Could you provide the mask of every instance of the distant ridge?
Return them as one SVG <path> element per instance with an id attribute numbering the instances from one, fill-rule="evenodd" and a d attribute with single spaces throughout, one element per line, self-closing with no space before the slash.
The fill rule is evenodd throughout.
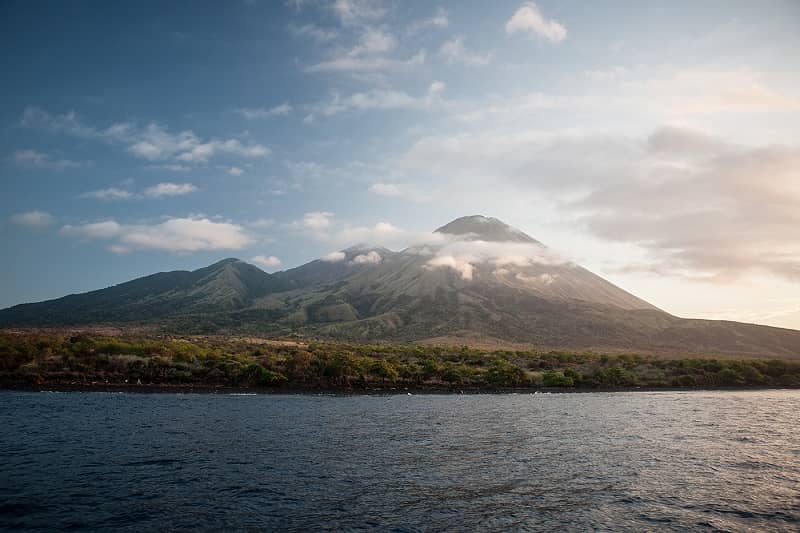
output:
<path id="1" fill-rule="evenodd" d="M 800 331 L 732 322 L 682 319 L 664 312 L 576 264 L 560 259 L 537 240 L 495 218 L 473 215 L 451 221 L 433 232 L 447 238 L 397 252 L 378 247 L 357 246 L 295 268 L 273 274 L 231 257 L 197 270 L 158 273 L 100 290 L 0 310 L 0 327 L 15 327 L 114 324 L 154 325 L 166 331 L 186 333 L 254 333 L 274 335 L 300 334 L 313 337 L 368 341 L 473 343 L 497 345 L 532 344 L 545 348 L 588 349 L 638 352 L 800 358 Z"/>

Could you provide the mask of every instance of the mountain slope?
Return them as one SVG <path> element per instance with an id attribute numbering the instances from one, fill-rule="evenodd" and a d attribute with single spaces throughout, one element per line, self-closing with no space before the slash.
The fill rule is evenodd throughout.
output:
<path id="1" fill-rule="evenodd" d="M 237 259 L 227 259 L 193 272 L 181 271 L 156 274 L 104 289 L 33 304 L 24 304 L 0 311 L 0 325 L 21 326 L 114 323 L 156 324 L 167 330 L 185 332 L 246 332 L 278 334 L 297 332 L 313 336 L 366 341 L 427 341 L 507 344 L 520 343 L 556 348 L 793 357 L 800 358 L 800 331 L 729 322 L 681 319 L 668 314 L 581 267 L 560 258 L 540 242 L 498 220 L 477 215 L 459 218 L 436 230 L 429 241 L 396 253 L 384 248 L 353 247 L 325 259 L 313 261 L 296 268 L 270 275 Z"/>
<path id="2" fill-rule="evenodd" d="M 70 324 L 156 320 L 176 314 L 225 312 L 245 307 L 256 297 L 282 287 L 280 280 L 275 280 L 256 267 L 236 259 L 226 259 L 204 268 L 193 271 L 175 271 L 155 274 L 107 288 L 39 303 L 23 304 L 0 311 L 0 324 L 31 325 Z"/>

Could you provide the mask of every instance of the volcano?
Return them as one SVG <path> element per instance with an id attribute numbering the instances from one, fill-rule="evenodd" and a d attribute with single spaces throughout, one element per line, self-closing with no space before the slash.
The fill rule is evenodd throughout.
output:
<path id="1" fill-rule="evenodd" d="M 547 349 L 604 350 L 645 353 L 800 358 L 800 331 L 726 321 L 699 320 L 676 317 L 629 293 L 588 270 L 562 258 L 536 239 L 494 218 L 477 215 L 459 218 L 435 230 L 427 240 L 401 251 L 357 245 L 290 270 L 269 274 L 239 259 L 226 259 L 199 270 L 158 273 L 108 288 L 37 303 L 23 304 L 0 311 L 0 327 L 116 325 L 154 325 L 165 331 L 180 333 L 245 333 L 281 336 L 290 334 L 362 342 L 415 342 L 504 346 L 531 345 Z"/>

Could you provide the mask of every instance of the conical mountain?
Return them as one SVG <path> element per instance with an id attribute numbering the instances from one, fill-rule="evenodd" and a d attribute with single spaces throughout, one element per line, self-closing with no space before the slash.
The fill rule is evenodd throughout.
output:
<path id="1" fill-rule="evenodd" d="M 456 236 L 466 240 L 479 240 L 493 242 L 517 242 L 535 244 L 540 244 L 536 240 L 518 229 L 514 228 L 495 218 L 481 215 L 473 215 L 458 218 L 435 230 L 436 233 Z"/>
<path id="2" fill-rule="evenodd" d="M 38 303 L 20 305 L 0 311 L 0 326 L 69 326 L 95 324 L 145 324 L 176 332 L 244 332 L 277 335 L 300 333 L 308 336 L 364 341 L 471 343 L 503 345 L 532 344 L 545 348 L 617 350 L 641 352 L 800 357 L 800 332 L 733 322 L 680 319 L 662 311 L 583 268 L 559 257 L 536 239 L 494 218 L 475 215 L 459 218 L 437 229 L 427 241 L 400 251 L 357 245 L 290 270 L 270 274 L 237 259 L 227 259 L 200 270 L 159 273 L 104 289 Z"/>

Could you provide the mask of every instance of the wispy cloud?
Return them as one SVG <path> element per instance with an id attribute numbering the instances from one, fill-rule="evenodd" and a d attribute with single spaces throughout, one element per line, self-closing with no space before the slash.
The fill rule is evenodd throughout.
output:
<path id="1" fill-rule="evenodd" d="M 426 93 L 421 96 L 412 96 L 402 91 L 390 89 L 376 89 L 365 92 L 360 92 L 345 96 L 334 94 L 329 100 L 309 106 L 310 113 L 306 118 L 306 122 L 313 121 L 316 116 L 320 115 L 328 117 L 353 110 L 358 111 L 408 109 L 428 109 L 442 102 L 441 97 L 445 89 L 444 82 L 434 81 L 429 87 Z"/>
<path id="2" fill-rule="evenodd" d="M 289 25 L 289 31 L 299 37 L 308 38 L 320 43 L 326 43 L 334 40 L 339 36 L 339 32 L 335 29 L 322 27 L 315 24 L 306 24 L 301 26 Z"/>
<path id="3" fill-rule="evenodd" d="M 133 155 L 151 161 L 169 161 L 192 163 L 204 163 L 212 157 L 219 155 L 232 155 L 247 158 L 264 158 L 272 152 L 269 148 L 257 143 L 247 143 L 235 138 L 221 139 L 203 139 L 189 130 L 176 133 L 171 132 L 159 124 L 151 123 L 141 128 L 130 122 L 115 123 L 104 130 L 84 124 L 75 112 L 70 112 L 60 115 L 52 115 L 41 108 L 29 107 L 24 111 L 21 123 L 24 127 L 41 128 L 82 138 L 123 145 Z"/>
<path id="4" fill-rule="evenodd" d="M 447 10 L 441 7 L 438 7 L 433 15 L 427 18 L 426 18 L 412 22 L 406 30 L 407 35 L 413 35 L 425 29 L 430 28 L 441 29 L 449 27 L 449 18 Z"/>
<path id="5" fill-rule="evenodd" d="M 353 72 L 404 69 L 421 65 L 425 63 L 426 55 L 424 51 L 421 50 L 416 53 L 404 59 L 392 58 L 381 55 L 357 55 L 359 56 L 345 55 L 338 56 L 307 67 L 307 72 Z"/>
<path id="6" fill-rule="evenodd" d="M 171 159 L 188 163 L 203 163 L 216 155 L 225 154 L 240 156 L 247 158 L 262 158 L 267 156 L 271 153 L 270 149 L 260 144 L 252 143 L 246 144 L 238 139 L 217 139 L 203 140 L 190 131 L 185 131 L 175 134 L 169 132 L 157 124 L 151 124 L 129 138 L 130 143 L 128 149 L 133 155 L 152 161 L 167 160 Z"/>
<path id="7" fill-rule="evenodd" d="M 374 195 L 395 198 L 404 198 L 419 202 L 431 201 L 430 195 L 421 192 L 412 186 L 392 183 L 379 182 L 372 184 L 367 191 Z"/>
<path id="8" fill-rule="evenodd" d="M 127 190 L 113 187 L 109 188 L 101 189 L 86 192 L 80 195 L 79 198 L 84 198 L 102 200 L 121 200 L 130 199 L 134 197 L 133 193 Z"/>
<path id="9" fill-rule="evenodd" d="M 275 117 L 287 116 L 292 112 L 293 108 L 290 104 L 286 103 L 281 104 L 270 108 L 239 108 L 235 110 L 236 113 L 249 120 L 260 119 L 265 119 Z"/>
<path id="10" fill-rule="evenodd" d="M 109 250 L 122 254 L 140 250 L 155 250 L 184 253 L 197 251 L 241 249 L 253 242 L 241 226 L 233 223 L 216 221 L 205 218 L 171 218 L 156 224 L 121 224 L 112 219 L 98 222 L 63 226 L 60 231 L 61 235 L 86 240 L 110 240 Z"/>
<path id="11" fill-rule="evenodd" d="M 359 25 L 372 22 L 382 18 L 386 15 L 387 9 L 379 2 L 375 0 L 334 0 L 331 7 L 334 13 L 339 19 L 342 25 L 348 26 Z"/>
<path id="12" fill-rule="evenodd" d="M 112 187 L 85 192 L 78 196 L 80 198 L 102 200 L 126 200 L 140 198 L 160 198 L 187 195 L 197 191 L 197 187 L 190 183 L 181 183 L 163 182 L 147 188 L 140 193 L 136 193 L 127 189 Z"/>
<path id="13" fill-rule="evenodd" d="M 152 198 L 157 198 L 179 196 L 190 194 L 197 191 L 197 187 L 190 183 L 179 183 L 165 182 L 146 188 L 143 192 L 144 195 Z"/>
<path id="14" fill-rule="evenodd" d="M 484 66 L 490 64 L 493 57 L 491 53 L 480 54 L 471 51 L 466 48 L 463 37 L 459 36 L 450 39 L 441 45 L 439 52 L 439 56 L 443 58 L 448 64 L 458 63 L 467 66 Z"/>
<path id="15" fill-rule="evenodd" d="M 152 165 L 147 165 L 146 168 L 153 170 L 166 170 L 172 172 L 179 172 L 181 173 L 190 171 L 193 168 L 185 164 L 154 164 Z"/>
<path id="16" fill-rule="evenodd" d="M 382 28 L 365 27 L 361 29 L 356 42 L 348 48 L 339 48 L 327 59 L 305 68 L 307 72 L 357 72 L 391 70 L 411 67 L 423 64 L 426 58 L 425 52 L 421 49 L 409 57 L 398 57 L 391 55 L 398 48 L 398 38 L 391 32 Z"/>
<path id="17" fill-rule="evenodd" d="M 275 219 L 269 218 L 261 218 L 254 220 L 245 224 L 249 227 L 259 229 L 263 229 L 268 228 L 274 226 L 276 222 Z"/>
<path id="18" fill-rule="evenodd" d="M 40 229 L 48 227 L 53 222 L 53 216 L 46 212 L 38 210 L 35 210 L 26 212 L 14 214 L 11 218 L 11 221 L 15 224 L 29 228 Z"/>
<path id="19" fill-rule="evenodd" d="M 31 149 L 16 150 L 11 158 L 18 166 L 25 167 L 40 168 L 60 170 L 85 166 L 87 162 L 80 162 L 67 159 L 59 158 L 54 157 L 48 154 Z"/>

